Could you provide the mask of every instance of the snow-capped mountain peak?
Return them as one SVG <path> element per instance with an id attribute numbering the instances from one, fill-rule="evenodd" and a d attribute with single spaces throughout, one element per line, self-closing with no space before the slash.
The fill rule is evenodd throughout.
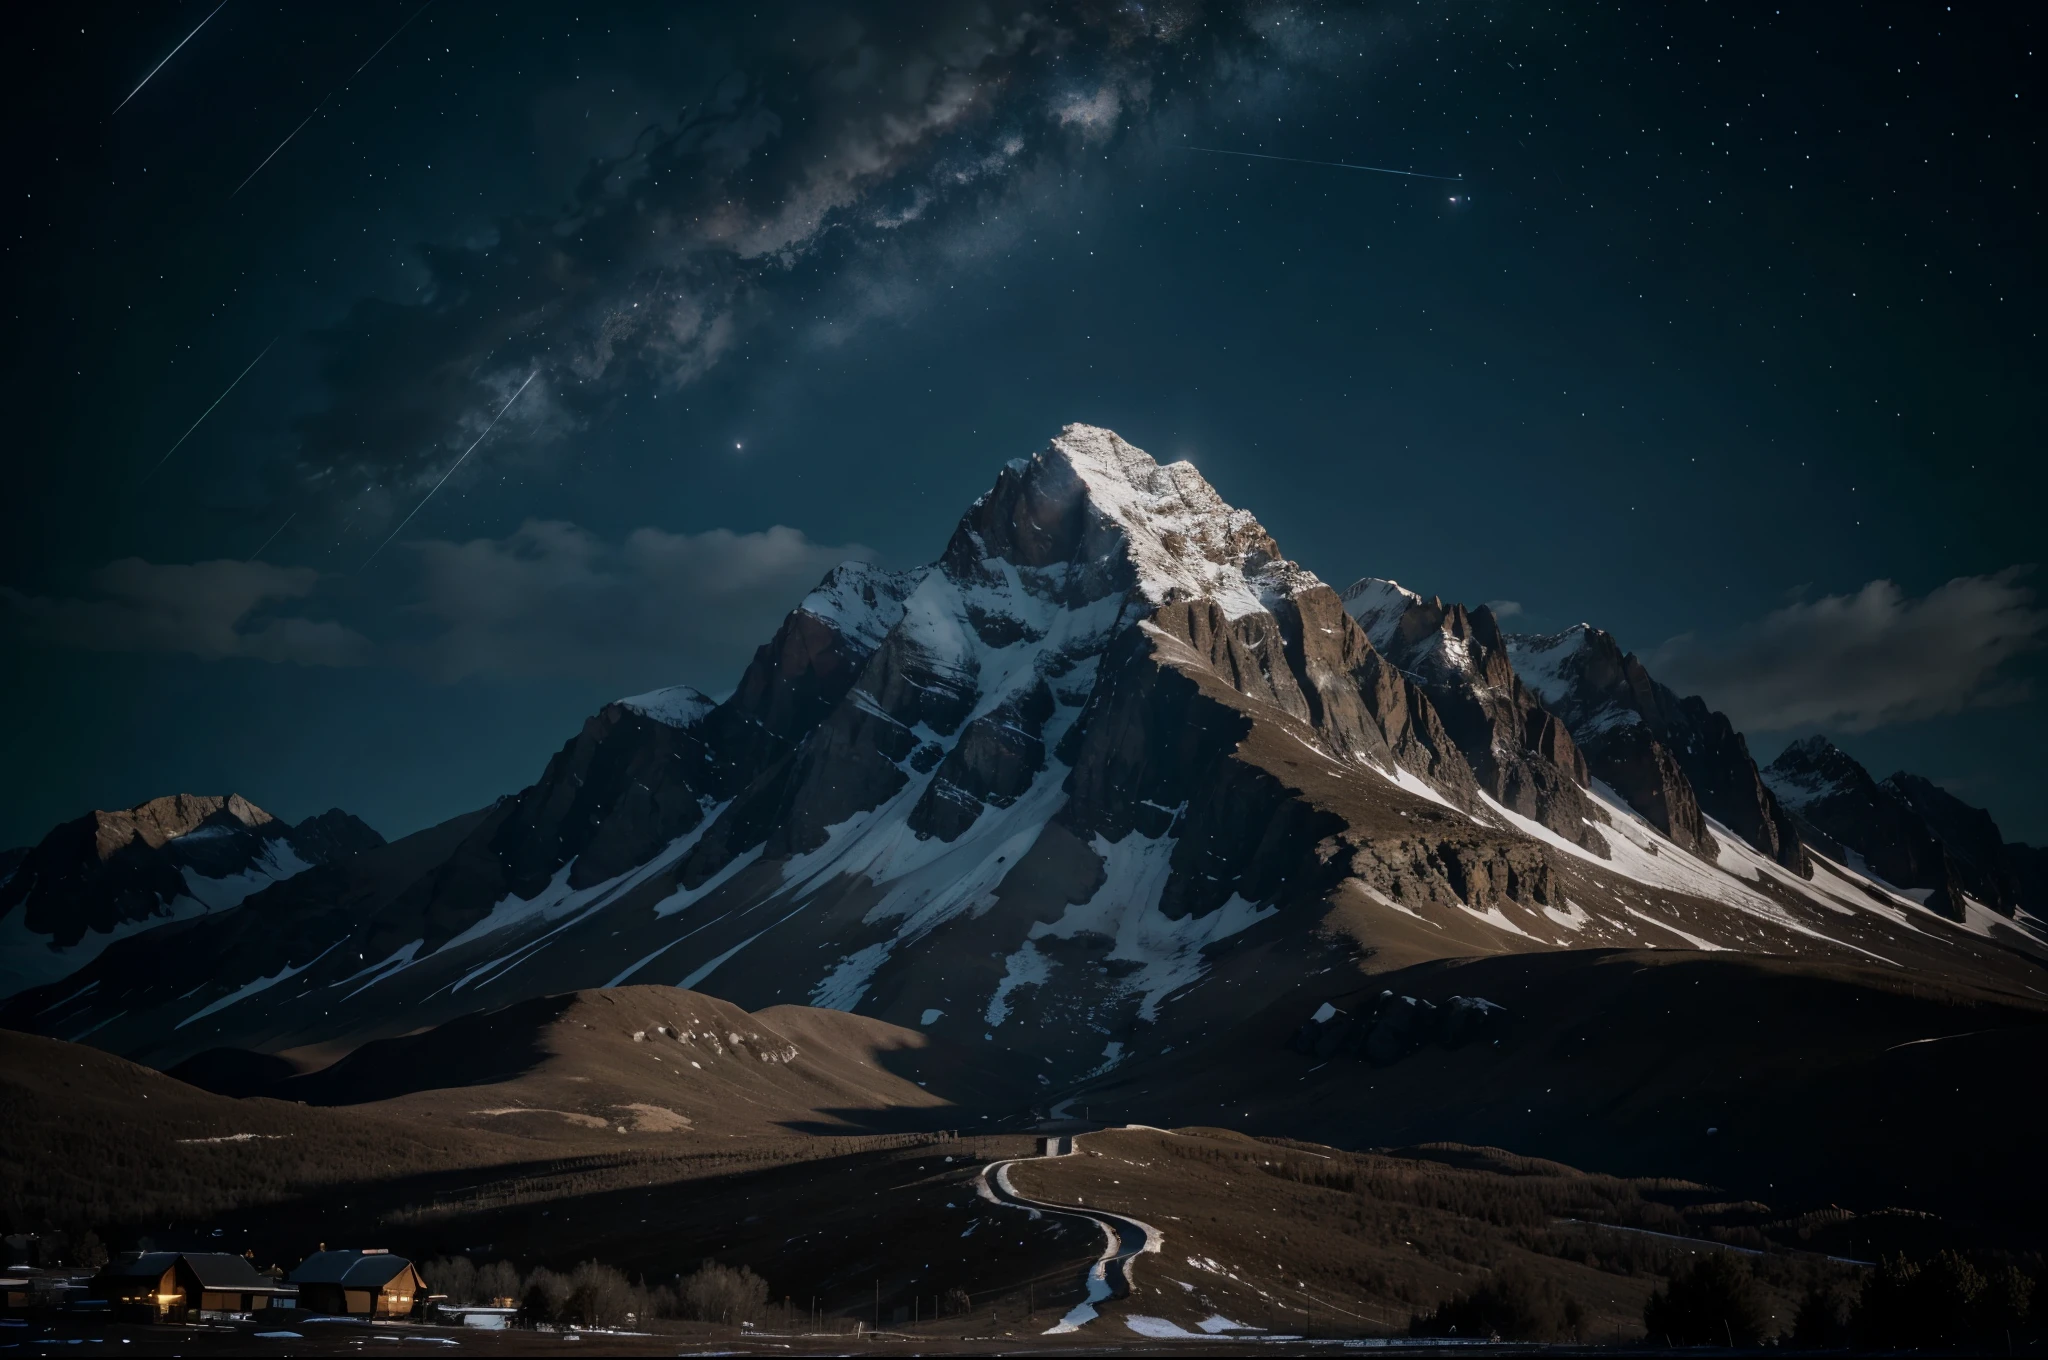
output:
<path id="1" fill-rule="evenodd" d="M 1867 790 L 1874 782 L 1862 767 L 1823 736 L 1815 735 L 1792 743 L 1769 765 L 1762 769 L 1761 776 L 1782 804 L 1795 811 L 1802 811 L 1814 803 L 1843 792 Z"/>
<path id="2" fill-rule="evenodd" d="M 1152 604 L 1204 598 L 1216 600 L 1231 619 L 1261 611 L 1272 601 L 1321 583 L 1311 573 L 1282 557 L 1276 543 L 1252 514 L 1232 506 L 1185 460 L 1163 465 L 1110 430 L 1071 423 L 1032 462 L 1036 470 L 1054 474 L 1060 466 L 1081 485 L 1091 506 L 1125 534 L 1124 552 L 1136 573 L 1136 593 Z"/>
<path id="3" fill-rule="evenodd" d="M 716 707 L 716 701 L 689 685 L 676 685 L 621 699 L 616 701 L 622 706 L 652 720 L 677 728 L 687 728 Z"/>
<path id="4" fill-rule="evenodd" d="M 1509 640 L 1511 655 L 1518 676 L 1526 687 L 1546 704 L 1554 708 L 1566 700 L 1572 685 L 1570 663 L 1584 651 L 1599 631 L 1583 621 L 1552 635 L 1512 635 Z"/>
<path id="5" fill-rule="evenodd" d="M 1366 577 L 1355 582 L 1339 595 L 1346 609 L 1365 631 L 1376 649 L 1385 652 L 1393 640 L 1402 618 L 1409 608 L 1425 602 L 1421 595 L 1389 579 Z"/>

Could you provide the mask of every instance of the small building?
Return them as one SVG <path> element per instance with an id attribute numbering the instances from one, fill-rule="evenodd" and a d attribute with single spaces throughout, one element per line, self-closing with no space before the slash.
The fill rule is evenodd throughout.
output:
<path id="1" fill-rule="evenodd" d="M 1048 1157 L 1070 1155 L 1073 1151 L 1073 1139 L 1071 1135 L 1046 1135 L 1038 1139 L 1039 1155 Z"/>
<path id="2" fill-rule="evenodd" d="M 151 1322 L 184 1322 L 196 1319 L 247 1315 L 289 1302 L 293 1288 L 257 1271 L 247 1258 L 229 1253 L 128 1252 L 112 1261 L 92 1280 L 93 1292 L 106 1301 L 118 1319 Z"/>
<path id="3" fill-rule="evenodd" d="M 298 1287 L 299 1308 L 337 1316 L 409 1317 L 424 1306 L 428 1292 L 423 1278 L 410 1260 L 383 1249 L 323 1250 L 312 1254 L 287 1276 L 288 1282 Z"/>

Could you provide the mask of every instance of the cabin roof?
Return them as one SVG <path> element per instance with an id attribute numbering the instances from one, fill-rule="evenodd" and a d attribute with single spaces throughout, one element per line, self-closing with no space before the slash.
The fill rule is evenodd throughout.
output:
<path id="1" fill-rule="evenodd" d="M 182 1261 L 202 1290 L 239 1292 L 278 1292 L 281 1287 L 273 1278 L 260 1274 L 245 1257 L 228 1253 L 207 1253 L 150 1252 L 123 1255 L 102 1268 L 101 1277 L 110 1279 L 155 1280 Z"/>
<path id="2" fill-rule="evenodd" d="M 384 1252 L 366 1254 L 355 1250 L 332 1250 L 313 1253 L 287 1276 L 293 1284 L 330 1284 L 364 1288 L 380 1288 L 413 1265 L 408 1258 Z"/>
<path id="3" fill-rule="evenodd" d="M 243 1256 L 227 1253 L 183 1253 L 182 1258 L 203 1289 L 221 1291 L 270 1291 L 278 1288 L 278 1281 L 257 1272 L 251 1262 Z"/>
<path id="4" fill-rule="evenodd" d="M 158 1278 L 178 1260 L 178 1252 L 147 1252 L 141 1253 L 125 1254 L 111 1261 L 102 1268 L 102 1274 L 109 1277 L 124 1278 Z"/>

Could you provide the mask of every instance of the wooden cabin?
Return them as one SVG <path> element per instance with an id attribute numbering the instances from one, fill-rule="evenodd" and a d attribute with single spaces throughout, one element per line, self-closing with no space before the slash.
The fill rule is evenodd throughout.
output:
<path id="1" fill-rule="evenodd" d="M 117 1319 L 152 1322 L 178 1322 L 249 1314 L 272 1307 L 296 1292 L 289 1286 L 257 1272 L 248 1258 L 227 1253 L 130 1252 L 108 1263 L 93 1280 L 93 1292 L 106 1299 Z"/>
<path id="2" fill-rule="evenodd" d="M 331 1315 L 383 1318 L 410 1317 L 423 1308 L 427 1295 L 426 1284 L 412 1261 L 383 1249 L 323 1250 L 308 1257 L 286 1279 L 298 1288 L 299 1309 Z"/>

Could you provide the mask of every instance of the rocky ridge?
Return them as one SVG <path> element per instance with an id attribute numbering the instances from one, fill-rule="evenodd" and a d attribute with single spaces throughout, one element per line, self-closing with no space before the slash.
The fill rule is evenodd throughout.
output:
<path id="1" fill-rule="evenodd" d="M 2048 909 L 2034 866 L 2040 852 L 2027 845 L 2005 842 L 1990 814 L 1965 803 L 1923 777 L 1900 771 L 1881 781 L 1824 737 L 1814 736 L 1789 745 L 1762 773 L 1782 804 L 1798 818 L 1808 839 L 1836 858 L 1869 871 L 1900 888 L 1922 894 L 1926 906 L 1956 921 L 1965 920 L 1967 898 L 2009 918 L 2022 907 L 2039 914 Z"/>
<path id="2" fill-rule="evenodd" d="M 1510 660 L 1523 683 L 1566 723 L 1585 755 L 1589 770 L 1674 842 L 1697 853 L 1709 850 L 1711 838 L 1706 818 L 1720 822 L 1757 850 L 1788 868 L 1805 875 L 1810 868 L 1795 826 L 1761 778 L 1743 738 L 1724 715 L 1711 709 L 1697 696 L 1682 698 L 1652 677 L 1637 654 L 1624 652 L 1606 631 L 1582 623 L 1555 635 L 1518 635 L 1508 640 Z"/>

